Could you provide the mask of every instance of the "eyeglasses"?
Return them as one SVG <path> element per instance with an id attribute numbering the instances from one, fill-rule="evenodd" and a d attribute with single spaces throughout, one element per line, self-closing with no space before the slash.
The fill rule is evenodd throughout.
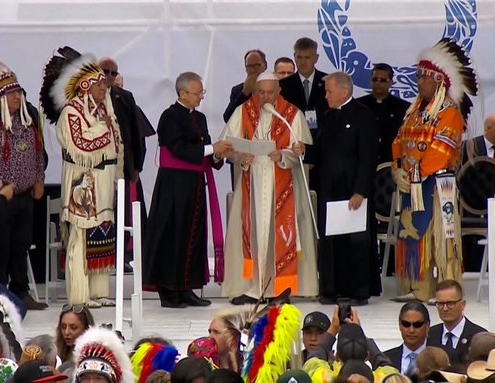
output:
<path id="1" fill-rule="evenodd" d="M 264 64 L 258 63 L 254 64 L 245 64 L 245 68 L 250 69 L 255 69 L 259 68 Z"/>
<path id="2" fill-rule="evenodd" d="M 438 309 L 442 309 L 446 307 L 445 306 L 449 309 L 451 309 L 455 307 L 457 303 L 461 302 L 462 300 L 463 299 L 459 299 L 455 301 L 453 301 L 439 302 L 438 300 L 435 304 L 435 305 Z"/>
<path id="3" fill-rule="evenodd" d="M 116 77 L 119 73 L 118 71 L 112 71 L 107 69 L 103 69 L 104 74 L 108 76 L 109 75 L 114 76 L 112 77 Z"/>
<path id="4" fill-rule="evenodd" d="M 411 322 L 404 320 L 400 320 L 401 325 L 406 328 L 410 328 L 411 326 L 417 329 L 421 328 L 425 323 L 424 321 Z"/>
<path id="5" fill-rule="evenodd" d="M 186 90 L 185 92 L 189 94 L 191 94 L 198 97 L 203 96 L 207 93 L 206 89 L 204 89 L 198 92 L 191 92 Z"/>
<path id="6" fill-rule="evenodd" d="M 62 308 L 62 312 L 67 312 L 71 311 L 78 314 L 82 312 L 84 309 L 84 305 L 76 305 L 64 304 Z"/>
<path id="7" fill-rule="evenodd" d="M 371 80 L 372 82 L 376 82 L 385 83 L 389 81 L 388 79 L 376 77 L 373 77 Z"/>

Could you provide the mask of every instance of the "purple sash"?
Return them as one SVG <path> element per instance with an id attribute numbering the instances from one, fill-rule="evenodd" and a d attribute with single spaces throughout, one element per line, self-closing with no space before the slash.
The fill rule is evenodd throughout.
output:
<path id="1" fill-rule="evenodd" d="M 212 232 L 214 248 L 214 259 L 215 263 L 214 272 L 214 282 L 223 282 L 224 278 L 224 251 L 223 232 L 219 205 L 215 182 L 210 161 L 208 157 L 204 157 L 202 165 L 194 164 L 174 157 L 166 147 L 160 146 L 160 167 L 193 171 L 206 173 L 210 210 L 210 214 L 212 225 Z M 206 272 L 209 280 L 209 267 Z"/>

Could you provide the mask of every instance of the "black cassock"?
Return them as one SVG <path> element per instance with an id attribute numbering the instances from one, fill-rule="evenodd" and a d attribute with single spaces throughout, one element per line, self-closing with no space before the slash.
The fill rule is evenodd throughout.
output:
<path id="1" fill-rule="evenodd" d="M 148 220 L 148 226 L 143 255 L 143 289 L 155 292 L 159 287 L 177 291 L 182 291 L 201 288 L 207 283 L 207 228 L 205 174 L 193 171 L 164 168 L 158 169 Z M 157 130 L 160 147 L 164 146 L 177 158 L 197 165 L 203 162 L 204 146 L 211 143 L 205 115 L 197 111 L 191 111 L 180 104 L 176 103 L 162 113 Z M 213 166 L 217 168 L 222 166 L 223 160 Z M 213 162 L 211 155 L 208 159 Z"/>
<path id="2" fill-rule="evenodd" d="M 307 160 L 317 166 L 319 178 L 318 194 L 318 221 L 320 240 L 318 265 L 320 285 L 320 295 L 328 298 L 349 297 L 355 299 L 367 299 L 371 295 L 378 295 L 381 290 L 377 259 L 376 239 L 374 213 L 371 201 L 373 179 L 377 162 L 377 136 L 374 116 L 368 108 L 353 99 L 339 109 L 331 109 L 325 115 L 313 147 L 309 151 Z M 368 224 L 365 232 L 325 237 L 326 202 L 350 199 L 355 192 L 368 198 Z M 338 217 L 330 218 L 338 223 Z"/>
<path id="3" fill-rule="evenodd" d="M 377 101 L 373 95 L 371 94 L 358 98 L 357 101 L 367 106 L 373 113 L 376 119 L 379 143 L 378 150 L 378 162 L 380 163 L 392 161 L 392 143 L 395 138 L 402 123 L 405 114 L 410 104 L 410 103 L 392 95 L 388 96 L 380 102 Z"/>

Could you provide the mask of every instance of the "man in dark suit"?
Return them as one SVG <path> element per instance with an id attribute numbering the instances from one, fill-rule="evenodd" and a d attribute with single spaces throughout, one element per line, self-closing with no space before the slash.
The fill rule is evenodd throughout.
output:
<path id="1" fill-rule="evenodd" d="M 328 108 L 325 98 L 325 84 L 322 78 L 327 74 L 316 69 L 315 66 L 319 57 L 317 50 L 318 46 L 317 42 L 307 37 L 304 37 L 297 40 L 294 45 L 294 58 L 297 68 L 297 72 L 285 78 L 280 81 L 281 93 L 286 100 L 295 105 L 305 114 L 310 129 L 314 137 L 323 117 L 323 114 Z"/>
<path id="2" fill-rule="evenodd" d="M 313 138 L 315 138 L 319 127 L 321 126 L 324 112 L 329 109 L 325 97 L 325 84 L 322 78 L 327 74 L 316 69 L 315 66 L 318 60 L 319 56 L 317 52 L 318 46 L 317 42 L 307 37 L 302 37 L 295 42 L 294 47 L 294 58 L 297 68 L 297 72 L 281 80 L 280 79 L 281 94 L 286 100 L 295 105 L 304 113 Z M 311 190 L 316 190 L 318 183 L 317 175 L 316 171 L 311 170 L 309 174 L 309 182 Z"/>
<path id="3" fill-rule="evenodd" d="M 426 348 L 426 341 L 430 325 L 430 317 L 427 309 L 420 301 L 410 301 L 402 306 L 399 316 L 399 327 L 403 341 L 403 345 L 384 351 L 385 355 L 389 358 L 393 366 L 397 368 L 402 374 L 410 377 L 414 374 L 416 366 L 416 361 L 418 354 Z"/>
<path id="4" fill-rule="evenodd" d="M 224 122 L 227 123 L 230 118 L 237 107 L 242 104 L 250 98 L 254 92 L 257 78 L 260 73 L 264 72 L 267 68 L 266 54 L 257 48 L 246 52 L 244 59 L 244 63 L 247 76 L 243 83 L 238 84 L 233 87 L 231 91 L 229 103 L 223 115 Z"/>
<path id="5" fill-rule="evenodd" d="M 131 209 L 130 190 L 134 187 L 137 198 L 141 203 L 142 237 L 143 239 L 145 234 L 146 208 L 144 202 L 144 195 L 139 175 L 143 168 L 145 149 L 145 137 L 155 133 L 149 122 L 137 105 L 131 92 L 115 85 L 115 80 L 118 74 L 118 64 L 114 59 L 106 57 L 99 60 L 99 64 L 106 76 L 106 81 L 112 103 L 117 120 L 122 141 L 124 145 L 124 178 L 126 182 L 126 199 L 125 226 L 131 226 Z M 128 262 L 132 261 L 132 251 L 126 245 L 125 260 L 125 271 L 133 271 Z M 126 244 L 129 236 L 126 232 Z"/>
<path id="6" fill-rule="evenodd" d="M 351 297 L 351 306 L 367 305 L 369 296 L 379 291 L 379 275 L 377 266 L 376 241 L 373 237 L 372 222 L 374 214 L 371 202 L 372 182 L 375 173 L 377 158 L 377 136 L 372 112 L 353 98 L 353 83 L 349 75 L 343 72 L 335 72 L 324 77 L 327 103 L 331 109 L 320 123 L 319 131 L 312 148 L 308 146 L 306 160 L 316 166 L 319 182 L 317 186 L 318 204 L 318 221 L 320 240 L 318 267 L 320 278 L 320 304 L 334 304 L 339 297 Z M 328 201 L 348 200 L 348 210 L 358 210 L 366 197 L 368 198 L 367 209 L 367 229 L 363 232 L 325 237 L 326 205 Z M 332 217 L 335 222 L 339 221 L 337 217 Z"/>
<path id="7" fill-rule="evenodd" d="M 375 116 L 377 122 L 379 143 L 378 159 L 380 163 L 392 161 L 392 150 L 391 152 L 392 143 L 397 134 L 410 103 L 389 93 L 393 80 L 393 70 L 391 66 L 385 63 L 379 63 L 374 65 L 371 75 L 371 83 L 372 91 L 370 94 L 357 98 L 358 101 L 370 108 Z"/>
<path id="8" fill-rule="evenodd" d="M 437 285 L 435 299 L 439 316 L 443 323 L 431 327 L 428 336 L 427 345 L 439 347 L 445 350 L 449 356 L 451 366 L 463 369 L 469 360 L 469 349 L 472 337 L 477 333 L 487 330 L 469 321 L 464 315 L 464 311 L 466 303 L 463 297 L 463 291 L 461 286 L 456 280 L 444 280 Z"/>
<path id="9" fill-rule="evenodd" d="M 370 94 L 357 98 L 356 100 L 367 106 L 373 113 L 376 119 L 378 135 L 378 164 L 392 161 L 392 143 L 397 134 L 410 103 L 389 93 L 393 82 L 393 68 L 389 65 L 385 63 L 376 63 L 371 72 L 371 85 L 372 91 Z M 390 275 L 395 268 L 394 257 L 390 257 L 387 270 L 389 270 Z M 380 262 L 381 264 L 385 251 L 385 243 L 380 242 Z M 393 245 L 390 251 L 394 253 Z"/>
<path id="10" fill-rule="evenodd" d="M 484 134 L 475 137 L 467 140 L 462 143 L 462 164 L 475 157 L 479 156 L 483 156 L 494 157 L 495 133 L 495 115 L 489 115 L 484 122 Z"/>
<path id="11" fill-rule="evenodd" d="M 472 161 L 474 158 L 486 156 L 494 159 L 495 131 L 495 115 L 488 115 L 484 122 L 484 134 L 472 138 L 462 142 L 461 153 L 461 167 L 465 165 L 467 161 Z M 479 240 L 485 237 L 480 235 L 472 234 L 467 234 L 462 237 L 464 271 L 478 272 L 480 270 L 484 247 L 478 244 Z M 474 216 L 464 209 L 463 216 Z M 478 196 L 486 201 L 482 195 Z M 493 195 L 493 189 L 489 194 Z M 470 179 L 469 177 L 464 180 Z"/>

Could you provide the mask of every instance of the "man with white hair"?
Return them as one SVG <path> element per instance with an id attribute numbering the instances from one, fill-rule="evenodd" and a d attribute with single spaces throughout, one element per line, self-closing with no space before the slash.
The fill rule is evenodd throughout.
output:
<path id="1" fill-rule="evenodd" d="M 351 306 L 367 305 L 369 296 L 380 292 L 377 258 L 376 239 L 373 234 L 373 222 L 374 214 L 371 204 L 372 188 L 377 160 L 378 141 L 374 116 L 370 110 L 353 98 L 353 84 L 350 76 L 343 72 L 335 72 L 324 77 L 327 102 L 330 110 L 325 116 L 311 152 L 307 162 L 315 164 L 319 177 L 319 183 L 317 188 L 319 217 L 320 245 L 319 264 L 320 304 L 335 304 L 337 297 L 347 297 L 351 299 Z M 360 208 L 367 198 L 367 221 L 366 230 L 362 232 L 325 237 L 326 203 L 330 201 L 348 201 L 348 210 L 356 210 Z M 339 217 L 332 217 L 333 222 L 338 222 Z"/>
<path id="2" fill-rule="evenodd" d="M 228 296 L 232 304 L 255 303 L 266 288 L 266 297 L 274 297 L 290 286 L 293 295 L 306 296 L 315 296 L 317 292 L 316 259 L 315 243 L 308 201 L 304 189 L 304 183 L 298 156 L 302 155 L 305 145 L 313 142 L 303 113 L 280 96 L 280 88 L 277 76 L 272 73 L 262 73 L 257 78 L 254 95 L 236 109 L 219 137 L 226 140 L 230 136 L 243 138 L 254 141 L 260 140 L 273 141 L 275 150 L 267 155 L 256 155 L 235 151 L 228 158 L 235 166 L 240 168 L 241 176 L 237 178 L 234 196 L 227 229 L 225 253 L 225 278 L 221 295 Z M 281 118 L 273 114 L 270 109 L 284 118 L 290 126 L 290 130 Z"/>

